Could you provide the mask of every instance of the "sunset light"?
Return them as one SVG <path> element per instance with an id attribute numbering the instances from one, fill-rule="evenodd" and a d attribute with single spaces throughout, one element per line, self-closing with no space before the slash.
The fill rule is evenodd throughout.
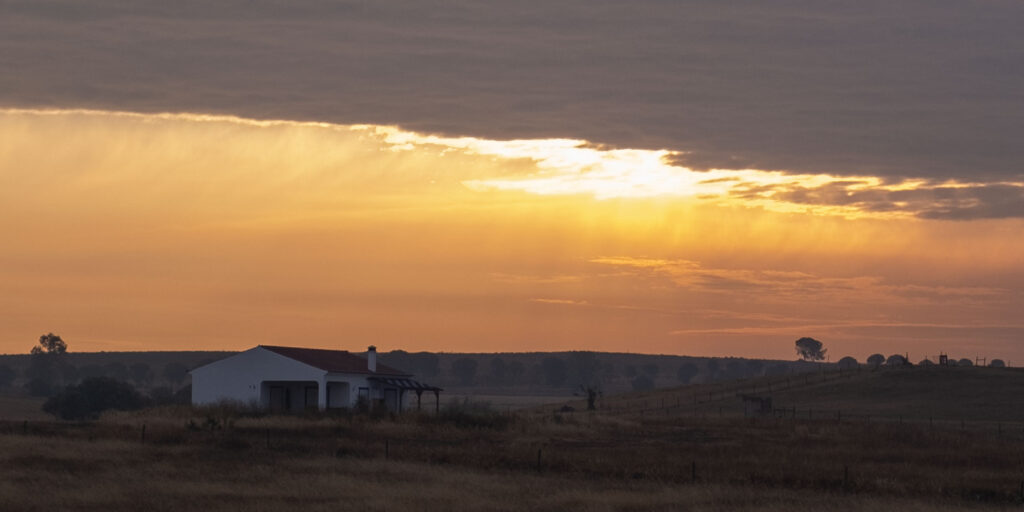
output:
<path id="1" fill-rule="evenodd" d="M 4 251 L 3 282 L 12 319 L 4 324 L 4 339 L 23 339 L 42 318 L 79 333 L 78 344 L 93 349 L 133 348 L 144 337 L 154 346 L 204 346 L 222 325 L 237 333 L 231 346 L 326 330 L 414 348 L 468 349 L 471 340 L 488 335 L 496 350 L 591 346 L 610 349 L 642 332 L 650 351 L 712 353 L 726 348 L 764 355 L 785 355 L 787 348 L 763 345 L 764 338 L 817 326 L 841 347 L 867 347 L 878 331 L 914 346 L 940 336 L 958 340 L 964 331 L 948 327 L 954 318 L 989 333 L 978 346 L 1013 339 L 1024 329 L 1004 315 L 1020 304 L 1019 238 L 1000 236 L 1021 227 L 1020 219 L 955 222 L 922 218 L 927 211 L 978 206 L 955 193 L 976 186 L 968 183 L 794 174 L 746 169 L 698 171 L 672 164 L 673 152 L 603 148 L 578 140 L 491 140 L 418 134 L 393 127 L 253 120 L 227 116 L 9 109 L 0 114 L 0 164 L 6 169 L 0 226 L 6 239 L 20 242 Z"/>

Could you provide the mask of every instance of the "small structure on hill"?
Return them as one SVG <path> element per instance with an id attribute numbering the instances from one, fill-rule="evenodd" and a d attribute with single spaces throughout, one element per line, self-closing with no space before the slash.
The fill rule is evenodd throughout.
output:
<path id="1" fill-rule="evenodd" d="M 439 393 L 443 389 L 418 382 L 409 373 L 377 363 L 376 347 L 369 346 L 366 359 L 347 351 L 261 345 L 192 370 L 192 405 L 204 405 L 227 401 L 256 406 L 262 409 L 286 412 L 297 412 L 312 408 L 322 410 L 340 408 L 353 408 L 361 404 L 367 407 L 386 407 L 388 411 L 397 412 L 410 408 L 405 394 L 412 391 L 416 396 L 416 409 L 421 408 L 422 392 L 429 391 L 435 395 L 435 409 L 439 410 Z"/>
<path id="2" fill-rule="evenodd" d="M 769 416 L 773 414 L 772 397 L 763 397 L 745 394 L 739 395 L 743 402 L 744 408 L 744 417 Z"/>

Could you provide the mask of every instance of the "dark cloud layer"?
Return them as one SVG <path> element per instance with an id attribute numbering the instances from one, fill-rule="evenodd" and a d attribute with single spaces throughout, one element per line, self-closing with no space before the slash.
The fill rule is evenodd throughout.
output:
<path id="1" fill-rule="evenodd" d="M 935 0 L 838 2 L 784 0 L 769 2 L 646 0 L 617 1 L 325 1 L 303 2 L 256 0 L 213 2 L 26 0 L 0 2 L 0 101 L 7 106 L 93 107 L 145 111 L 196 111 L 303 120 L 395 124 L 414 130 L 498 138 L 559 136 L 581 138 L 612 145 L 689 151 L 682 163 L 699 167 L 746 167 L 798 171 L 1003 181 L 1021 178 L 1024 155 L 1024 31 L 1024 2 Z"/>
<path id="2" fill-rule="evenodd" d="M 739 184 L 729 193 L 734 196 L 748 199 L 763 198 L 806 205 L 850 207 L 867 212 L 906 212 L 925 219 L 961 220 L 1012 218 L 1024 217 L 1024 186 L 1013 184 L 980 184 L 953 186 L 924 184 L 914 188 L 893 190 L 865 187 L 858 181 L 838 181 L 815 187 L 806 187 L 798 184 L 768 185 Z"/>

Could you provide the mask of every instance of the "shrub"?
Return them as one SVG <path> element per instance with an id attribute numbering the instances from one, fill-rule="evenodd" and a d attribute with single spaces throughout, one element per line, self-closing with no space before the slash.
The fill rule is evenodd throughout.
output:
<path id="1" fill-rule="evenodd" d="M 841 369 L 855 369 L 859 367 L 859 363 L 854 357 L 850 356 L 845 356 L 838 361 L 837 366 Z"/>
<path id="2" fill-rule="evenodd" d="M 146 405 L 147 401 L 136 389 L 127 383 L 104 377 L 88 378 L 80 384 L 67 387 L 62 391 L 49 399 L 42 405 L 44 411 L 66 420 L 76 420 L 95 419 L 105 410 L 133 410 L 140 409 Z"/>

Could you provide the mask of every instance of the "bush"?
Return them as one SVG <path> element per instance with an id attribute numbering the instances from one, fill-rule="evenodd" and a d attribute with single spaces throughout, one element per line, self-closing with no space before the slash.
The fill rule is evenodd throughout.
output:
<path id="1" fill-rule="evenodd" d="M 850 356 L 845 356 L 838 361 L 837 366 L 841 369 L 858 369 L 859 365 L 858 361 L 854 357 Z"/>
<path id="2" fill-rule="evenodd" d="M 66 420 L 76 420 L 95 419 L 105 410 L 139 410 L 147 404 L 147 400 L 132 386 L 124 382 L 104 377 L 88 378 L 80 384 L 67 387 L 62 391 L 49 399 L 42 405 L 44 411 Z"/>
<path id="3" fill-rule="evenodd" d="M 655 384 L 652 378 L 646 375 L 639 375 L 632 379 L 631 384 L 633 391 L 646 391 L 651 390 L 655 388 Z"/>

